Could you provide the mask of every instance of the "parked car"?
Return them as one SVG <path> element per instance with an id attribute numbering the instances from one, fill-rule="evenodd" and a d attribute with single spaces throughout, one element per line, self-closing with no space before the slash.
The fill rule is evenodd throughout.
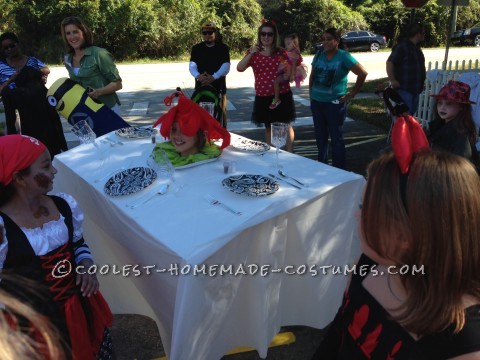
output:
<path id="1" fill-rule="evenodd" d="M 385 36 L 376 34 L 368 31 L 350 31 L 342 36 L 342 41 L 344 45 L 345 50 L 353 51 L 357 50 L 362 51 L 368 51 L 375 52 L 381 49 L 387 47 L 387 42 Z"/>
<path id="2" fill-rule="evenodd" d="M 480 27 L 474 27 L 466 29 L 460 30 L 455 31 L 452 35 L 451 40 L 452 45 L 469 45 L 480 46 Z"/>
<path id="3" fill-rule="evenodd" d="M 346 33 L 342 36 L 342 42 L 345 50 L 352 51 L 368 51 L 375 52 L 381 49 L 387 47 L 387 42 L 385 36 L 376 34 L 368 31 L 358 30 L 360 31 L 350 31 Z M 318 50 L 322 49 L 323 45 L 320 41 L 319 43 L 312 45 L 311 50 L 310 48 L 312 54 L 316 53 Z"/>

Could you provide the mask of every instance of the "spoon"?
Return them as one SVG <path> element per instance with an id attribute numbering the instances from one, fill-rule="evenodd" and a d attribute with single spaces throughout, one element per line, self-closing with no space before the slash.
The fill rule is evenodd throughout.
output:
<path id="1" fill-rule="evenodd" d="M 278 173 L 279 175 L 285 178 L 289 178 L 293 180 L 299 184 L 303 186 L 308 187 L 308 184 L 305 184 L 294 178 L 288 175 L 283 171 L 280 169 L 279 168 Z"/>
<path id="2" fill-rule="evenodd" d="M 159 190 L 140 199 L 136 202 L 127 206 L 131 208 L 132 209 L 136 208 L 139 206 L 144 204 L 157 195 L 162 195 L 166 194 L 169 190 L 170 186 L 169 184 L 162 184 Z"/>

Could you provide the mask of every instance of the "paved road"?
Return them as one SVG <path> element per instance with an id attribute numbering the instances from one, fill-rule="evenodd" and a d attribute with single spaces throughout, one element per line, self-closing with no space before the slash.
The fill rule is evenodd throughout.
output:
<path id="1" fill-rule="evenodd" d="M 123 65 L 119 65 L 119 70 L 123 80 L 123 88 L 119 93 L 122 104 L 122 115 L 125 119 L 133 124 L 150 124 L 169 109 L 163 103 L 163 99 L 179 86 L 188 93 L 192 93 L 193 80 L 188 71 L 188 64 L 184 62 L 174 63 Z M 235 60 L 227 77 L 229 121 L 232 125 L 232 130 L 245 129 L 252 126 L 249 122 L 252 102 L 254 95 L 253 85 L 254 81 L 251 68 L 241 74 L 235 70 L 239 60 Z M 385 62 L 390 52 L 379 52 L 377 53 L 353 53 L 354 57 L 366 68 L 369 74 L 367 80 L 386 77 Z M 305 83 L 300 89 L 294 89 L 298 120 L 296 126 L 311 124 L 307 87 Z M 473 47 L 451 48 L 449 59 L 454 61 L 475 60 L 479 58 L 480 48 Z M 444 58 L 444 49 L 428 49 L 424 51 L 427 63 L 441 62 Z M 60 77 L 66 77 L 67 73 L 64 67 L 52 67 L 47 86 L 49 86 Z M 313 57 L 312 55 L 304 57 L 304 62 L 309 66 Z M 356 79 L 351 73 L 348 80 L 352 82 Z"/>

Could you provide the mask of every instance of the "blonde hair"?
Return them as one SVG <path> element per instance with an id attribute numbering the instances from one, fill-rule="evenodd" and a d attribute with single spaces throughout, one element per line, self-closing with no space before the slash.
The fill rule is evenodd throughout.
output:
<path id="1" fill-rule="evenodd" d="M 0 303 L 6 306 L 6 309 L 0 310 L 0 359 L 27 359 L 38 360 L 47 358 L 50 359 L 61 360 L 66 359 L 65 355 L 60 344 L 60 337 L 57 330 L 52 326 L 46 317 L 40 314 L 27 305 L 21 302 L 4 291 L 0 289 Z M 23 328 L 19 325 L 26 319 L 28 328 Z"/>
<path id="2" fill-rule="evenodd" d="M 425 335 L 440 331 L 453 324 L 455 332 L 461 331 L 465 322 L 465 311 L 463 301 L 464 295 L 470 295 L 480 301 L 480 179 L 475 169 L 469 161 L 456 155 L 438 151 L 415 153 L 408 175 L 401 175 L 393 154 L 389 153 L 382 155 L 368 166 L 368 179 L 362 206 L 361 222 L 364 241 L 382 257 L 393 260 L 399 265 L 424 266 L 425 275 L 420 274 L 414 275 L 408 274 L 401 276 L 408 295 L 396 319 L 409 331 L 419 335 Z M 398 256 L 398 241 L 406 241 L 409 249 Z"/>

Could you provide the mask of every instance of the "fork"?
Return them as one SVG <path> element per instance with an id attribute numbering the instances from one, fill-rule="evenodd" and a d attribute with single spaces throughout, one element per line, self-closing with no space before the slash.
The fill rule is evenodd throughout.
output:
<path id="1" fill-rule="evenodd" d="M 212 205 L 218 205 L 222 207 L 228 211 L 236 215 L 241 215 L 243 214 L 239 211 L 237 211 L 219 201 L 215 199 L 209 195 L 205 195 L 205 199 Z"/>

